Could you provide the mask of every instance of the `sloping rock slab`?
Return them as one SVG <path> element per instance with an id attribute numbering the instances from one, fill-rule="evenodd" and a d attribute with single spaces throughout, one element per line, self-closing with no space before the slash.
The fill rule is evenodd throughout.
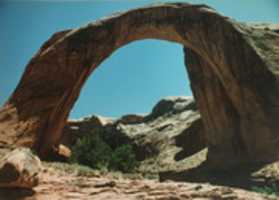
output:
<path id="1" fill-rule="evenodd" d="M 34 196 L 34 200 L 54 199 L 64 200 L 134 200 L 210 200 L 274 200 L 277 198 L 264 196 L 256 193 L 234 188 L 215 186 L 208 184 L 182 183 L 172 182 L 161 183 L 153 180 L 135 180 L 120 178 L 116 179 L 107 175 L 102 177 L 98 176 L 84 177 L 86 176 L 75 176 L 66 172 L 57 173 L 59 171 L 50 169 L 45 171 L 42 184 L 35 188 L 36 193 Z"/>

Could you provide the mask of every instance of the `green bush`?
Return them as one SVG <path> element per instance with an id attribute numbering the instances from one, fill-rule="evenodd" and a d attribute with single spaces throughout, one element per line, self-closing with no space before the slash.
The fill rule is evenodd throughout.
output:
<path id="1" fill-rule="evenodd" d="M 279 197 L 279 186 L 266 186 L 258 187 L 260 186 L 255 186 L 250 189 L 253 191 L 259 193 L 270 195 L 274 195 Z"/>
<path id="2" fill-rule="evenodd" d="M 73 163 L 77 163 L 85 165 L 95 169 L 105 169 L 114 171 L 131 172 L 137 167 L 138 162 L 136 161 L 135 154 L 131 145 L 127 144 L 120 145 L 113 150 L 103 139 L 100 134 L 94 133 L 94 134 L 80 138 L 77 142 L 72 149 L 72 155 L 71 160 Z"/>
<path id="3" fill-rule="evenodd" d="M 108 168 L 108 163 L 109 163 L 112 152 L 112 150 L 109 145 L 106 144 L 102 139 L 99 134 L 95 134 L 92 136 L 86 136 L 79 139 L 72 149 L 72 156 L 71 158 L 72 162 L 73 162 L 89 166 L 95 169 L 99 169 Z"/>
<path id="4" fill-rule="evenodd" d="M 111 157 L 109 164 L 109 168 L 112 170 L 118 170 L 124 172 L 131 172 L 137 165 L 137 160 L 136 162 L 135 154 L 131 145 L 125 144 L 126 145 L 122 145 L 116 148 Z"/>

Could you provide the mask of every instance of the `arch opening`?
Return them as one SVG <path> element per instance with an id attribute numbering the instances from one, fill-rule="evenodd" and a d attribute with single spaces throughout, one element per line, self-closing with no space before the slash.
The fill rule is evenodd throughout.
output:
<path id="1" fill-rule="evenodd" d="M 149 113 L 152 105 L 154 105 L 161 99 L 168 96 L 192 96 L 186 71 L 184 64 L 183 53 L 183 46 L 165 41 L 146 39 L 148 40 L 137 41 L 120 48 L 104 61 L 88 79 L 84 85 L 80 95 L 71 112 L 70 118 L 76 119 L 89 115 L 96 114 L 109 117 L 117 118 L 123 116 L 121 115 L 136 113 L 140 114 Z"/>

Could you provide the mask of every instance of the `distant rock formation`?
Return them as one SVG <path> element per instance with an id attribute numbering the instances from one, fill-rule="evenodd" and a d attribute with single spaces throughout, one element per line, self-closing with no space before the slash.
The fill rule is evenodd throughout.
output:
<path id="1" fill-rule="evenodd" d="M 134 148 L 137 160 L 142 161 L 151 158 L 156 158 L 156 163 L 165 163 L 170 169 L 170 165 L 181 165 L 185 163 L 177 163 L 176 161 L 182 160 L 206 148 L 205 133 L 199 112 L 198 112 L 194 101 L 192 97 L 168 97 L 161 100 L 156 104 L 151 113 L 145 116 L 130 114 L 114 120 L 97 116 L 93 116 L 78 120 L 70 120 L 65 127 L 63 136 L 61 142 L 65 145 L 69 147 L 73 146 L 79 138 L 90 135 L 96 134 L 100 134 L 104 139 L 113 149 L 124 144 L 131 144 Z M 159 166 L 156 167 L 158 171 L 163 170 Z M 176 166 L 172 169 L 177 169 L 177 166 Z M 205 156 L 204 158 L 201 162 L 205 160 Z"/>
<path id="2" fill-rule="evenodd" d="M 185 46 L 185 58 L 193 92 L 205 127 L 205 131 L 208 148 L 208 162 L 217 167 L 224 167 L 246 162 L 271 162 L 279 159 L 279 125 L 278 121 L 279 113 L 279 86 L 278 82 L 279 64 L 279 25 L 260 24 L 254 25 L 240 23 L 219 14 L 214 10 L 204 5 L 192 5 L 184 3 L 170 3 L 136 9 L 99 20 L 77 29 L 67 30 L 56 33 L 44 44 L 28 64 L 24 73 L 16 89 L 4 106 L 0 111 L 0 142 L 2 146 L 14 144 L 21 146 L 31 146 L 36 149 L 41 157 L 45 157 L 60 142 L 62 131 L 67 121 L 68 116 L 86 80 L 98 66 L 102 62 L 117 49 L 133 41 L 150 38 L 165 40 L 178 43 Z"/>

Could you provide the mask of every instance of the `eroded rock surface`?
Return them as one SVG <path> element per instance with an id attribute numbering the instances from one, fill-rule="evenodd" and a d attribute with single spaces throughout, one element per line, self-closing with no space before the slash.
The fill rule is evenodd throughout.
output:
<path id="1" fill-rule="evenodd" d="M 62 31 L 54 34 L 40 49 L 30 61 L 16 89 L 0 112 L 0 143 L 4 145 L 15 144 L 21 146 L 32 146 L 38 151 L 41 157 L 46 157 L 59 142 L 70 111 L 79 95 L 81 89 L 87 78 L 98 66 L 102 62 L 117 49 L 133 41 L 150 38 L 165 40 L 178 43 L 185 46 L 187 68 L 191 82 L 192 89 L 206 129 L 206 136 L 208 147 L 208 160 L 213 166 L 223 168 L 242 163 L 271 162 L 279 159 L 279 124 L 277 120 L 279 116 L 279 89 L 278 85 L 279 61 L 279 40 L 278 25 L 251 25 L 237 22 L 219 14 L 214 10 L 204 5 L 192 5 L 184 3 L 170 3 L 141 8 L 114 15 L 89 24 L 81 28 Z M 224 163 L 225 158 L 231 161 Z"/>
<path id="2" fill-rule="evenodd" d="M 109 199 L 120 200 L 182 200 L 214 200 L 212 199 L 225 200 L 231 199 L 234 200 L 275 200 L 276 198 L 262 196 L 262 195 L 238 189 L 234 189 L 225 187 L 212 186 L 208 184 L 173 183 L 175 182 L 167 183 L 159 183 L 155 181 L 141 180 L 116 180 L 108 178 L 89 178 L 83 177 L 75 178 L 71 176 L 57 178 L 57 175 L 50 175 L 45 178 L 45 182 L 35 189 L 37 193 L 34 200 L 49 199 L 59 199 L 76 200 L 80 199 L 89 200 L 105 200 Z"/>
<path id="3" fill-rule="evenodd" d="M 20 148 L 21 149 L 16 149 L 5 155 L 0 161 L 0 188 L 23 188 L 30 189 L 38 185 L 39 183 L 39 174 L 41 170 L 41 163 L 38 157 L 34 156 L 31 151 L 30 149 Z"/>
<path id="4" fill-rule="evenodd" d="M 92 174 L 89 176 L 78 176 L 70 172 L 65 168 L 57 169 L 58 168 L 47 167 L 42 176 L 42 181 L 40 185 L 34 188 L 34 194 L 27 194 L 24 199 L 22 194 L 21 199 L 32 200 L 43 200 L 47 199 L 56 200 L 106 200 L 110 199 L 117 200 L 196 200 L 275 200 L 277 197 L 269 197 L 239 189 L 226 187 L 214 186 L 207 184 L 183 183 L 168 182 L 162 183 L 152 180 L 130 179 L 118 177 L 114 177 L 110 175 L 102 176 Z M 19 193 L 7 193 L 4 197 L 5 200 L 15 200 Z M 0 199 L 3 198 L 0 191 Z"/>

